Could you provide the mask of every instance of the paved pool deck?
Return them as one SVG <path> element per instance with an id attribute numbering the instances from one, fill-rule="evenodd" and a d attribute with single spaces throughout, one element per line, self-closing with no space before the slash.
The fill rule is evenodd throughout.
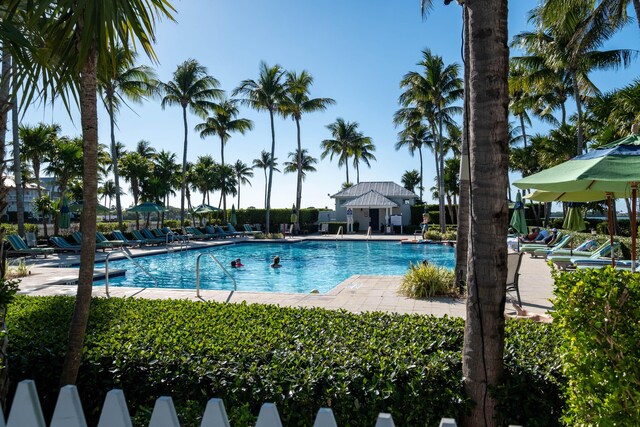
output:
<path id="1" fill-rule="evenodd" d="M 355 275 L 344 281 L 325 294 L 305 294 L 202 290 L 199 298 L 194 290 L 180 290 L 149 288 L 132 288 L 110 287 L 110 297 L 133 297 L 155 299 L 185 299 L 237 303 L 244 302 L 299 307 L 316 307 L 330 309 L 342 309 L 352 312 L 366 312 L 379 311 L 408 314 L 413 313 L 427 315 L 465 317 L 466 311 L 465 300 L 448 298 L 418 299 L 407 298 L 398 294 L 402 276 Z M 78 270 L 69 266 L 79 263 L 79 254 L 55 254 L 45 259 L 26 258 L 31 274 L 21 279 L 19 294 L 38 295 L 75 295 Z M 533 312 L 542 313 L 552 310 L 553 284 L 549 267 L 543 259 L 533 259 L 526 255 L 522 259 L 520 282 L 520 292 L 524 308 Z M 161 246 L 129 249 L 130 255 L 137 256 L 166 252 L 168 248 Z M 189 249 L 228 244 L 233 241 L 227 240 L 189 242 Z M 296 237 L 285 239 L 291 242 L 305 239 L 335 241 L 335 236 L 310 235 L 300 238 Z M 381 235 L 372 237 L 373 240 L 399 240 L 414 239 L 410 236 Z M 94 287 L 93 296 L 106 297 L 105 286 Z M 364 235 L 346 235 L 337 239 L 364 240 Z M 96 253 L 96 261 L 104 260 L 109 251 Z M 511 306 L 507 304 L 506 313 L 513 314 Z M 250 238 L 236 238 L 235 242 L 254 239 Z M 121 254 L 114 253 L 109 259 L 117 259 Z M 168 250 L 180 250 L 177 246 Z"/>

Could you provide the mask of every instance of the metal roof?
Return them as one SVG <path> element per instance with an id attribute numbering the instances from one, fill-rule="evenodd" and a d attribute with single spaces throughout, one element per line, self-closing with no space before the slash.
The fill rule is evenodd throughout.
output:
<path id="1" fill-rule="evenodd" d="M 389 199 L 385 197 L 381 194 L 371 189 L 370 191 L 348 202 L 343 205 L 344 207 L 361 208 L 382 208 L 397 207 L 398 204 Z"/>
<path id="2" fill-rule="evenodd" d="M 333 198 L 338 197 L 345 198 L 358 197 L 373 190 L 374 191 L 386 197 L 418 198 L 416 194 L 393 182 L 362 182 L 351 187 L 341 191 L 331 196 Z"/>

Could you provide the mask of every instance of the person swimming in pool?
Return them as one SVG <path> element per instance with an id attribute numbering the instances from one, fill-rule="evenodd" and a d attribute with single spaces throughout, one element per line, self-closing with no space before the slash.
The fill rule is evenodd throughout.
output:
<path id="1" fill-rule="evenodd" d="M 280 258 L 279 256 L 275 256 L 271 265 L 269 266 L 272 268 L 280 268 L 281 266 L 280 262 Z"/>
<path id="2" fill-rule="evenodd" d="M 242 267 L 245 265 L 241 263 L 241 259 L 239 258 L 238 257 L 235 261 L 236 266 L 237 268 Z"/>
<path id="3" fill-rule="evenodd" d="M 231 263 L 231 268 L 237 268 L 237 264 L 236 260 L 232 260 Z"/>

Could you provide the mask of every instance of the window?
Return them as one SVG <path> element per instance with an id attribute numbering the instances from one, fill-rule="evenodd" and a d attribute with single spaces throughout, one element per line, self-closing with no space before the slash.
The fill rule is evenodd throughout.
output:
<path id="1" fill-rule="evenodd" d="M 403 202 L 404 205 L 410 205 L 410 200 L 408 199 L 404 199 Z"/>

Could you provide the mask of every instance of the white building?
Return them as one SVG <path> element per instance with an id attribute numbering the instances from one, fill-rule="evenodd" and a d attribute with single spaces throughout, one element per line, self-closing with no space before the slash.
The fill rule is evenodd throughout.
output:
<path id="1" fill-rule="evenodd" d="M 394 182 L 362 182 L 330 196 L 335 199 L 335 210 L 330 212 L 321 212 L 320 222 L 332 221 L 347 222 L 347 210 L 350 209 L 353 216 L 353 223 L 359 223 L 359 230 L 365 230 L 370 226 L 373 231 L 384 230 L 384 225 L 409 225 L 411 221 L 411 208 L 419 196 Z"/>
<path id="2" fill-rule="evenodd" d="M 29 212 L 33 214 L 34 218 L 38 216 L 38 212 L 34 201 L 39 197 L 38 186 L 34 183 L 28 183 L 23 185 L 24 189 L 24 209 L 25 213 Z M 3 214 L 9 212 L 17 212 L 17 199 L 15 179 L 14 176 L 4 176 L 4 185 L 8 190 L 7 199 L 8 205 Z"/>

